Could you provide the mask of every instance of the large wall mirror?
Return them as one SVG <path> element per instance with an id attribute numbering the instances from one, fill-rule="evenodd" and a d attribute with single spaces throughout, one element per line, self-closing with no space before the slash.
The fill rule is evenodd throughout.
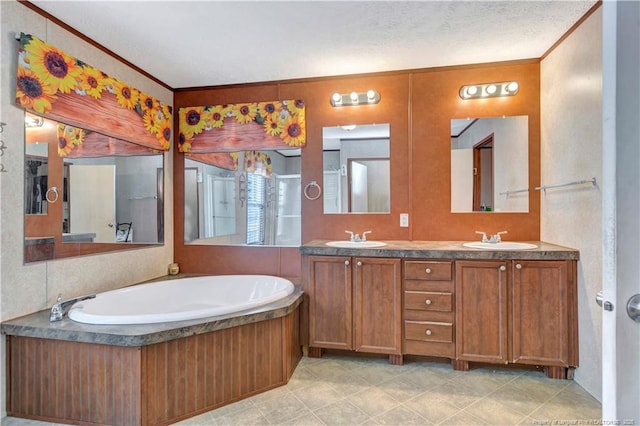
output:
<path id="1" fill-rule="evenodd" d="M 451 119 L 451 212 L 529 212 L 529 197 L 528 116 L 511 116 L 507 117 Z"/>
<path id="2" fill-rule="evenodd" d="M 300 246 L 301 242 L 301 149 L 282 149 L 217 153 L 191 158 L 185 154 L 184 238 L 186 243 L 204 245 Z"/>
<path id="3" fill-rule="evenodd" d="M 390 124 L 367 124 L 323 127 L 323 195 L 324 213 L 390 213 Z"/>
<path id="4" fill-rule="evenodd" d="M 25 165 L 24 182 L 25 246 L 42 243 L 53 244 L 96 243 L 113 243 L 113 251 L 133 245 L 164 243 L 163 154 L 145 147 L 26 113 L 25 122 Z M 50 258 L 67 257 L 72 250 L 59 247 L 52 250 L 47 257 L 29 258 L 29 250 L 25 250 L 25 262 Z"/>

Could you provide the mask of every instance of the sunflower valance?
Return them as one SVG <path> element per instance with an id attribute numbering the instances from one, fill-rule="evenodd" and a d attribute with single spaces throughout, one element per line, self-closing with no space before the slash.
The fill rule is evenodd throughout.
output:
<path id="1" fill-rule="evenodd" d="M 283 100 L 277 101 L 207 106 L 184 107 L 179 109 L 179 138 L 178 145 L 181 152 L 188 153 L 195 157 L 199 154 L 215 152 L 227 152 L 245 150 L 298 148 L 306 145 L 305 106 L 303 100 Z"/>
<path id="2" fill-rule="evenodd" d="M 31 35 L 21 33 L 19 41 L 16 98 L 17 105 L 35 113 L 54 120 L 157 150 L 168 150 L 170 146 L 172 116 L 171 107 L 133 87 L 114 78 Z"/>

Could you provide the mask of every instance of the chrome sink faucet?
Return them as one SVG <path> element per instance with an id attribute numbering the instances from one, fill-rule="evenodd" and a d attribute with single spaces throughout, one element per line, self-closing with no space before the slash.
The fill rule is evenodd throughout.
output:
<path id="1" fill-rule="evenodd" d="M 77 302 L 89 299 L 95 298 L 97 296 L 95 294 L 68 299 L 63 301 L 62 299 L 62 295 L 58 294 L 56 303 L 52 306 L 50 316 L 50 322 L 60 321 L 67 314 L 68 310 L 71 306 Z"/>
<path id="2" fill-rule="evenodd" d="M 498 243 L 502 241 L 501 239 L 501 235 L 504 234 L 508 233 L 508 231 L 501 231 L 487 237 L 487 233 L 480 231 L 475 231 L 475 233 L 483 235 L 482 236 L 481 242 L 486 243 Z"/>
<path id="3" fill-rule="evenodd" d="M 353 242 L 362 242 L 367 241 L 366 238 L 366 234 L 368 234 L 372 232 L 373 231 L 366 231 L 362 233 L 362 238 L 359 234 L 355 233 L 355 234 L 351 231 L 347 230 L 344 232 L 350 234 L 350 241 Z"/>

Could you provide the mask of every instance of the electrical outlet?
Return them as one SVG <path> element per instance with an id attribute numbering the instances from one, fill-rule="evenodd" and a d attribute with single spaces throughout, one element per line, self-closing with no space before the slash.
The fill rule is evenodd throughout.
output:
<path id="1" fill-rule="evenodd" d="M 408 227 L 409 225 L 409 214 L 407 213 L 401 213 L 400 216 L 400 227 Z"/>

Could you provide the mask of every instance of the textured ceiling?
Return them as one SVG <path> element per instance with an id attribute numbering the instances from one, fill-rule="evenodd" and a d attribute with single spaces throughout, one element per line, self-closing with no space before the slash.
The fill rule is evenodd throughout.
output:
<path id="1" fill-rule="evenodd" d="M 174 88 L 244 83 L 490 62 L 540 57 L 577 21 L 594 5 L 595 1 L 365 1 L 91 1 L 33 0 L 32 3 Z"/>

